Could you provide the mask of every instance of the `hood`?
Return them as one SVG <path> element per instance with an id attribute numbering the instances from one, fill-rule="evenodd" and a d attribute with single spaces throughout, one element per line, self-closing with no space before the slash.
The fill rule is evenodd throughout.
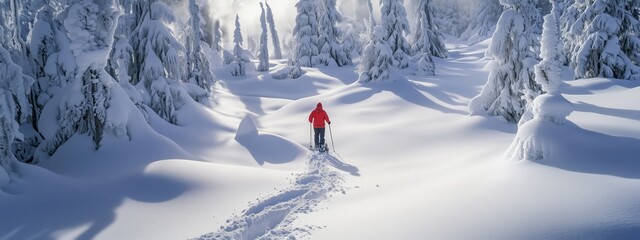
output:
<path id="1" fill-rule="evenodd" d="M 318 103 L 316 107 L 316 109 L 322 109 L 323 107 L 322 108 L 322 103 Z"/>

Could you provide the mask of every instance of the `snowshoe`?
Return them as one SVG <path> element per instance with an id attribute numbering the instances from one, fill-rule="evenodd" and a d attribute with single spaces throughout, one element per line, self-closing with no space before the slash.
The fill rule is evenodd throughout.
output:
<path id="1" fill-rule="evenodd" d="M 323 152 L 327 152 L 328 150 L 328 146 L 326 144 L 322 144 L 324 145 L 320 145 L 318 148 L 318 151 L 322 153 Z"/>

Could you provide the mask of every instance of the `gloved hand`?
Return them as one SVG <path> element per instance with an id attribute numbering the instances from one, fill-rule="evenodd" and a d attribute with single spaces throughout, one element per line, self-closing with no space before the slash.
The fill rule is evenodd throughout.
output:
<path id="1" fill-rule="evenodd" d="M 331 121 L 329 121 L 328 124 L 331 125 Z"/>

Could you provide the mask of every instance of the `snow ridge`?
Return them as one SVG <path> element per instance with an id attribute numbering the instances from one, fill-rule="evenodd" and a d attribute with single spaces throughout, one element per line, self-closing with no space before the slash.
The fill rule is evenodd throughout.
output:
<path id="1" fill-rule="evenodd" d="M 330 169 L 328 165 L 330 156 L 326 153 L 319 153 L 313 152 L 307 162 L 307 168 L 305 172 L 298 175 L 293 186 L 283 190 L 276 194 L 258 201 L 245 210 L 238 216 L 234 216 L 228 220 L 226 226 L 222 226 L 218 232 L 214 232 L 203 235 L 196 239 L 204 240 L 217 239 L 294 239 L 310 235 L 315 226 L 294 226 L 297 215 L 309 213 L 315 210 L 320 202 L 329 198 L 332 192 L 344 192 L 341 186 L 343 180 L 341 174 Z"/>

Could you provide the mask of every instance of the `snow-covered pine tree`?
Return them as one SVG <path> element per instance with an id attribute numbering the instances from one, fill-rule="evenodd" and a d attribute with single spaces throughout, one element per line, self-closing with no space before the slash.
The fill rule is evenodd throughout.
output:
<path id="1" fill-rule="evenodd" d="M 497 22 L 503 10 L 503 8 L 499 1 L 500 0 L 482 0 L 478 1 L 473 1 L 468 3 L 473 4 L 475 11 L 472 15 L 471 21 L 464 32 L 461 34 L 461 38 L 466 40 L 471 43 L 476 43 L 488 38 L 492 35 Z"/>
<path id="2" fill-rule="evenodd" d="M 553 12 L 545 15 L 541 43 L 541 53 L 542 61 L 535 66 L 536 73 L 535 78 L 538 83 L 541 84 L 546 93 L 536 97 L 528 108 L 528 117 L 523 116 L 519 123 L 518 131 L 508 151 L 508 155 L 513 159 L 526 160 L 540 160 L 554 153 L 550 152 L 549 138 L 550 136 L 545 133 L 557 131 L 558 125 L 562 125 L 566 122 L 566 118 L 572 110 L 572 105 L 557 91 L 561 81 L 562 51 L 561 51 L 559 27 L 556 20 L 556 16 Z"/>
<path id="3" fill-rule="evenodd" d="M 471 100 L 468 107 L 472 113 L 486 112 L 490 115 L 502 116 L 509 122 L 517 123 L 520 119 L 528 102 L 541 93 L 540 86 L 534 81 L 534 66 L 537 62 L 535 53 L 528 38 L 535 36 L 528 35 L 531 31 L 526 29 L 531 27 L 520 12 L 529 8 L 525 6 L 532 3 L 528 0 L 500 0 L 508 8 L 502 14 L 499 20 L 490 45 L 486 53 L 487 57 L 492 59 L 491 63 L 492 68 L 487 81 L 480 94 Z"/>
<path id="4" fill-rule="evenodd" d="M 22 73 L 22 68 L 13 62 L 9 53 L 4 47 L 4 40 L 0 38 L 0 188 L 9 182 L 13 167 L 12 165 L 16 160 L 12 147 L 15 139 L 22 139 L 22 135 L 19 131 L 20 123 L 24 123 L 28 121 L 31 113 L 31 108 L 27 97 L 30 92 L 30 89 L 33 83 L 33 79 L 27 76 Z M 0 26 L 0 35 L 4 35 L 4 31 L 2 26 Z"/>
<path id="5" fill-rule="evenodd" d="M 432 52 L 428 46 L 431 46 L 431 39 L 427 33 L 430 31 L 428 22 L 429 16 L 423 12 L 421 12 L 420 22 L 419 27 L 421 27 L 420 31 L 422 36 L 421 38 L 416 39 L 415 46 L 422 46 L 422 48 L 415 48 L 420 56 L 420 58 L 417 64 L 417 70 L 416 75 L 421 76 L 431 76 L 435 75 L 435 65 L 432 59 Z"/>
<path id="6" fill-rule="evenodd" d="M 269 60 L 268 43 L 267 32 L 268 30 L 266 24 L 265 10 L 263 6 L 262 2 L 260 2 L 261 13 L 260 20 L 262 32 L 261 31 L 260 42 L 260 46 L 258 54 L 258 58 L 259 62 L 257 67 L 256 70 L 259 71 L 268 71 L 269 69 Z"/>
<path id="7" fill-rule="evenodd" d="M 568 6 L 563 12 L 559 20 L 562 35 L 561 36 L 566 57 L 564 63 L 573 67 L 575 66 L 571 61 L 573 55 L 577 50 L 581 46 L 579 38 L 581 38 L 580 34 L 576 33 L 575 35 L 571 30 L 572 26 L 577 20 L 582 12 L 584 12 L 587 6 L 587 0 L 576 0 Z"/>
<path id="8" fill-rule="evenodd" d="M 118 137 L 126 134 L 126 120 L 122 121 L 121 116 L 114 116 L 114 112 L 118 106 L 112 98 L 111 89 L 115 80 L 105 71 L 108 54 L 111 47 L 119 13 L 112 0 L 76 0 L 69 8 L 63 22 L 70 42 L 69 46 L 72 51 L 78 65 L 75 81 L 69 88 L 69 95 L 82 94 L 83 98 L 81 102 L 82 110 L 72 112 L 80 114 L 77 132 L 87 134 L 92 137 L 96 148 L 101 147 L 101 141 L 105 132 L 110 133 Z M 65 119 L 66 117 L 60 115 L 58 119 Z M 61 109 L 61 113 L 66 112 Z"/>
<path id="9" fill-rule="evenodd" d="M 78 64 L 75 73 L 75 77 L 62 89 L 60 94 L 56 94 L 45 106 L 42 113 L 49 112 L 48 119 L 55 119 L 55 127 L 51 128 L 48 122 L 40 122 L 49 126 L 43 134 L 45 139 L 38 147 L 37 152 L 52 155 L 57 149 L 76 133 L 89 135 L 92 139 L 95 147 L 99 149 L 104 133 L 110 133 L 117 137 L 125 135 L 127 131 L 126 119 L 116 114 L 122 106 L 118 104 L 119 100 L 113 98 L 112 89 L 115 85 L 113 79 L 105 70 L 106 63 L 119 14 L 116 10 L 112 1 L 86 0 L 77 0 L 70 3 L 66 11 L 59 15 L 62 29 L 68 40 L 68 47 L 74 55 L 64 61 L 72 61 Z M 43 155 L 37 154 L 34 161 L 38 162 Z"/>
<path id="10" fill-rule="evenodd" d="M 182 66 L 179 61 L 179 54 L 184 51 L 184 47 L 180 44 L 166 24 L 175 21 L 172 9 L 163 2 L 152 0 L 136 2 L 137 6 L 142 10 L 140 21 L 132 35 L 131 41 L 134 52 L 134 65 L 140 65 L 132 69 L 134 78 L 140 79 L 135 85 L 144 93 L 143 98 L 145 104 L 161 117 L 172 124 L 177 124 L 177 110 L 184 105 L 185 98 L 189 97 L 180 76 Z"/>
<path id="11" fill-rule="evenodd" d="M 417 25 L 417 29 L 414 35 L 414 40 L 413 51 L 423 54 L 428 52 L 431 55 L 437 57 L 446 58 L 448 54 L 444 42 L 443 36 L 437 28 L 433 16 L 433 12 L 431 4 L 431 0 L 418 0 L 416 10 L 419 22 Z M 426 57 L 429 59 L 432 57 Z"/>
<path id="12" fill-rule="evenodd" d="M 395 67 L 393 65 L 394 59 L 392 49 L 385 41 L 386 31 L 380 26 L 376 26 L 373 30 L 371 39 L 369 43 L 365 48 L 364 53 L 358 68 L 359 72 L 359 76 L 358 81 L 363 82 L 379 82 L 388 80 L 391 69 Z"/>
<path id="13" fill-rule="evenodd" d="M 380 24 L 385 32 L 385 37 L 384 39 L 391 48 L 395 60 L 392 65 L 400 68 L 404 68 L 408 67 L 409 57 L 411 53 L 411 48 L 404 35 L 409 33 L 409 25 L 407 19 L 406 11 L 403 4 L 403 0 L 381 0 L 381 19 Z"/>
<path id="14" fill-rule="evenodd" d="M 377 24 L 375 20 L 375 18 L 372 5 L 371 0 L 365 0 L 367 4 L 367 7 L 369 15 L 369 26 L 371 35 L 373 35 L 373 29 Z"/>
<path id="15" fill-rule="evenodd" d="M 49 85 L 60 87 L 60 84 L 51 81 L 45 69 L 51 55 L 58 52 L 53 24 L 54 20 L 52 7 L 47 4 L 40 9 L 36 14 L 32 30 L 27 38 L 29 47 L 30 58 L 32 66 L 33 76 L 37 82 L 33 86 L 30 94 L 32 111 L 32 124 L 37 131 L 37 121 L 44 106 L 51 97 L 49 89 Z"/>
<path id="16" fill-rule="evenodd" d="M 266 9 L 266 16 L 267 22 L 268 22 L 272 40 L 273 48 L 273 58 L 276 59 L 282 59 L 282 51 L 280 45 L 279 37 L 276 29 L 272 11 L 269 4 L 265 1 Z"/>
<path id="17" fill-rule="evenodd" d="M 187 79 L 188 92 L 194 100 L 198 101 L 209 96 L 211 89 L 210 89 L 214 82 L 214 76 L 209 67 L 210 63 L 202 50 L 201 44 L 205 44 L 200 21 L 201 17 L 199 8 L 195 0 L 189 0 L 190 23 L 188 28 L 189 32 L 187 39 L 186 48 Z"/>
<path id="18" fill-rule="evenodd" d="M 535 79 L 537 83 L 541 85 L 543 91 L 549 94 L 557 94 L 562 77 L 562 66 L 563 56 L 562 52 L 559 28 L 555 14 L 552 13 L 545 15 L 544 20 L 543 31 L 541 41 L 541 52 L 540 56 L 542 60 L 535 66 Z"/>
<path id="19" fill-rule="evenodd" d="M 436 26 L 439 31 L 459 38 L 469 24 L 472 10 L 469 6 L 469 2 L 463 1 L 447 1 L 449 0 L 433 1 L 429 0 L 431 5 L 433 20 Z M 414 2 L 419 2 L 423 0 L 414 0 Z M 419 15 L 415 17 L 419 19 Z M 416 23 L 420 23 L 417 19 Z"/>
<path id="20" fill-rule="evenodd" d="M 223 35 L 222 37 L 222 32 L 219 19 L 214 21 L 213 32 L 213 42 L 211 47 L 219 53 L 222 53 L 223 50 L 222 45 L 222 41 Z"/>
<path id="21" fill-rule="evenodd" d="M 618 0 L 587 0 L 586 7 L 571 26 L 568 39 L 577 41 L 568 51 L 571 56 L 571 62 L 574 67 L 575 78 L 581 78 L 602 77 L 624 79 L 640 79 L 640 40 L 638 32 L 640 32 L 640 21 L 634 14 L 640 1 Z M 575 2 L 571 8 L 578 10 L 585 6 L 585 2 Z"/>
<path id="22" fill-rule="evenodd" d="M 318 44 L 318 22 L 316 13 L 317 9 L 316 0 L 299 0 L 295 5 L 297 9 L 296 23 L 293 32 L 293 40 L 295 44 L 293 52 L 293 64 L 305 67 L 311 67 L 317 64 L 319 51 Z"/>
<path id="23" fill-rule="evenodd" d="M 245 69 L 245 65 L 248 61 L 243 54 L 244 50 L 242 47 L 243 40 L 241 32 L 241 26 L 239 21 L 239 17 L 240 16 L 236 15 L 235 24 L 234 37 L 233 42 L 234 40 L 234 46 L 233 53 L 234 57 L 233 68 L 231 74 L 234 76 L 244 76 L 246 71 Z"/>
<path id="24" fill-rule="evenodd" d="M 319 56 L 319 62 L 325 66 L 329 65 L 329 61 L 334 61 L 339 66 L 343 66 L 351 63 L 351 59 L 347 56 L 339 43 L 339 39 L 341 35 L 340 31 L 336 25 L 342 21 L 342 16 L 336 8 L 336 0 L 321 0 L 321 2 L 318 6 L 318 11 L 320 15 L 319 20 L 319 32 L 318 45 L 320 53 Z"/>
<path id="25" fill-rule="evenodd" d="M 344 52 L 346 56 L 354 62 L 358 58 L 361 56 L 364 48 L 361 39 L 360 34 L 366 32 L 365 26 L 358 22 L 353 21 L 348 24 L 349 26 L 344 35 L 342 46 Z"/>

